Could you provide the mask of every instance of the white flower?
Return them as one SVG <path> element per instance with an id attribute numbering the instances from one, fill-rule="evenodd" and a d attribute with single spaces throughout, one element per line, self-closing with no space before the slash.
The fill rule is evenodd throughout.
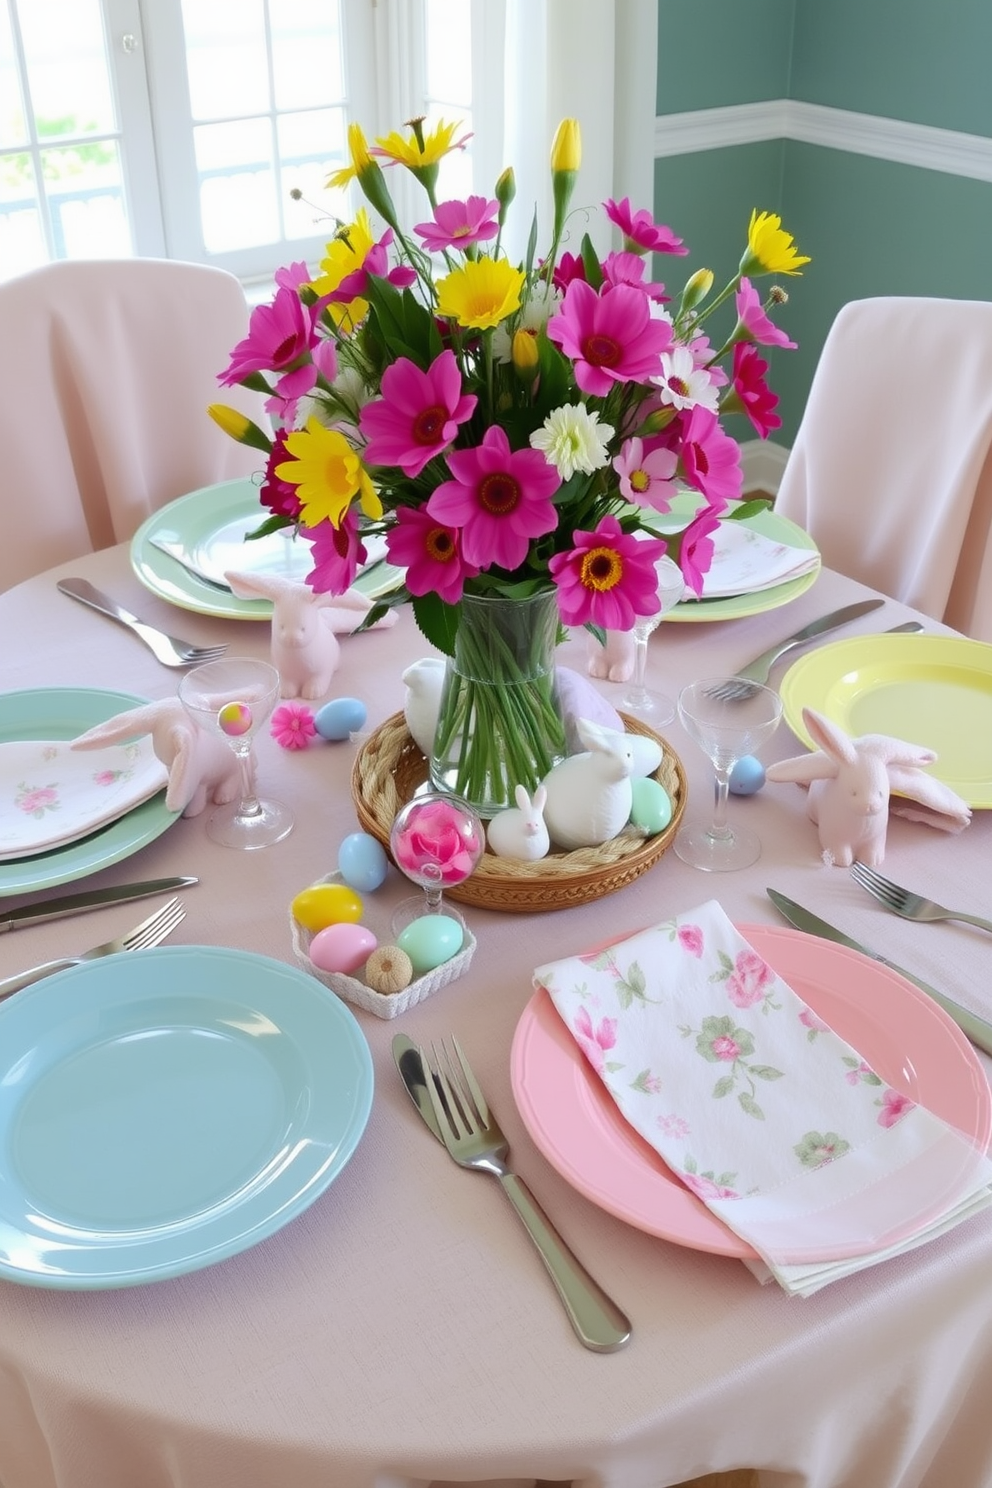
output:
<path id="1" fill-rule="evenodd" d="M 522 329 L 535 334 L 545 328 L 551 316 L 558 312 L 563 295 L 554 287 L 541 281 L 532 287 L 529 298 L 525 301 L 513 329 Z M 505 321 L 496 326 L 493 336 L 493 354 L 498 362 L 507 363 L 512 359 L 512 337 Z"/>
<path id="2" fill-rule="evenodd" d="M 315 391 L 300 398 L 297 407 L 295 428 L 305 428 L 309 418 L 314 417 L 326 428 L 337 429 L 349 436 L 353 433 L 357 440 L 359 412 L 373 395 L 356 368 L 346 366 L 341 369 L 331 385 L 341 404 L 333 403 L 321 392 Z"/>
<path id="3" fill-rule="evenodd" d="M 699 404 L 715 412 L 718 404 L 718 393 L 707 371 L 697 367 L 692 353 L 688 348 L 680 346 L 673 351 L 661 353 L 662 373 L 652 379 L 659 388 L 662 402 L 681 410 Z"/>
<path id="4" fill-rule="evenodd" d="M 590 474 L 608 464 L 607 441 L 614 436 L 613 426 L 598 423 L 598 412 L 590 412 L 585 405 L 564 405 L 552 411 L 541 428 L 531 433 L 530 442 L 532 447 L 543 452 L 546 458 L 557 470 L 564 482 L 577 472 Z"/>

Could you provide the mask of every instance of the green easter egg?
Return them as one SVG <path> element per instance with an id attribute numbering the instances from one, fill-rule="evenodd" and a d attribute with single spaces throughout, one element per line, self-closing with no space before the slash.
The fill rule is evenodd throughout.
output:
<path id="1" fill-rule="evenodd" d="M 652 836 L 662 831 L 670 824 L 672 817 L 672 803 L 665 789 L 652 777 L 632 778 L 632 804 L 630 819 L 634 825 Z"/>

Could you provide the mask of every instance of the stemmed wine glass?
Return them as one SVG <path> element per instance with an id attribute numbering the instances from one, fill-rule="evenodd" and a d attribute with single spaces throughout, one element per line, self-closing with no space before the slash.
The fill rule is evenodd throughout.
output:
<path id="1" fill-rule="evenodd" d="M 663 726 L 671 723 L 676 715 L 675 702 L 666 695 L 648 689 L 645 685 L 645 677 L 649 638 L 664 617 L 683 597 L 685 585 L 681 568 L 670 558 L 664 555 L 657 563 L 659 610 L 653 615 L 639 617 L 632 629 L 634 645 L 634 671 L 626 692 L 620 700 L 620 707 L 634 714 L 650 725 Z"/>
<path id="2" fill-rule="evenodd" d="M 280 690 L 279 672 L 269 663 L 249 658 L 226 657 L 194 667 L 183 676 L 177 694 L 192 719 L 203 728 L 219 734 L 237 755 L 241 773 L 241 799 L 218 807 L 207 821 L 207 834 L 222 845 L 243 849 L 261 848 L 279 841 L 291 832 L 294 822 L 292 811 L 281 802 L 269 798 L 259 799 L 255 790 L 252 751 L 253 738 L 274 709 Z"/>
<path id="3" fill-rule="evenodd" d="M 730 775 L 736 762 L 746 755 L 753 755 L 772 736 L 782 717 L 782 702 L 776 691 L 756 684 L 745 692 L 728 684 L 728 678 L 709 678 L 685 686 L 678 697 L 678 715 L 685 730 L 710 758 L 715 769 L 715 804 L 711 822 L 684 823 L 674 841 L 675 853 L 689 865 L 708 871 L 721 871 L 746 867 L 760 857 L 761 845 L 757 834 L 747 827 L 731 826 L 726 822 Z"/>
<path id="4" fill-rule="evenodd" d="M 464 882 L 475 869 L 485 850 L 485 832 L 481 819 L 471 806 L 460 797 L 442 792 L 424 792 L 413 797 L 393 820 L 390 836 L 390 847 L 396 865 L 405 876 L 424 890 L 424 894 L 401 901 L 392 918 L 393 933 L 397 935 L 413 920 L 423 915 L 446 915 L 464 925 L 461 915 L 443 900 L 443 889 Z"/>

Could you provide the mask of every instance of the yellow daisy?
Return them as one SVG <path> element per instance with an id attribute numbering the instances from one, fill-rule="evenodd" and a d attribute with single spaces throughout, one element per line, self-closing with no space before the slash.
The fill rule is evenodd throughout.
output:
<path id="1" fill-rule="evenodd" d="M 382 515 L 382 506 L 371 480 L 359 456 L 339 431 L 325 428 L 316 417 L 310 417 L 305 429 L 293 432 L 286 438 L 286 450 L 294 458 L 277 465 L 275 475 L 297 488 L 303 526 L 313 527 L 326 518 L 337 527 L 356 495 L 366 515 L 374 519 Z"/>
<path id="2" fill-rule="evenodd" d="M 358 209 L 354 222 L 342 229 L 326 246 L 326 255 L 320 262 L 321 275 L 312 281 L 311 287 L 319 297 L 332 295 L 346 277 L 361 267 L 374 242 L 370 219 L 363 206 Z M 346 331 L 351 329 L 363 319 L 369 307 L 366 300 L 354 300 L 347 306 L 336 305 L 333 301 L 328 307 L 337 324 L 342 324 Z"/>
<path id="3" fill-rule="evenodd" d="M 775 214 L 753 210 L 748 231 L 748 247 L 741 261 L 741 273 L 746 274 L 764 273 L 775 274 L 799 274 L 801 266 L 811 261 L 810 257 L 799 255 L 795 246 L 793 236 L 781 228 L 781 218 Z"/>
<path id="4" fill-rule="evenodd" d="M 442 119 L 430 133 L 424 135 L 421 127 L 413 128 L 408 139 L 395 131 L 384 137 L 377 137 L 374 153 L 414 170 L 437 163 L 448 153 L 457 148 L 462 148 L 470 136 L 466 134 L 460 140 L 453 140 L 458 126 L 457 122 L 447 123 Z M 417 120 L 417 127 L 423 121 Z"/>
<path id="5" fill-rule="evenodd" d="M 468 262 L 438 282 L 438 314 L 455 319 L 461 327 L 482 330 L 494 327 L 520 307 L 520 294 L 525 278 L 523 271 L 515 269 L 506 260 L 483 259 Z"/>
<path id="6" fill-rule="evenodd" d="M 350 164 L 331 175 L 326 182 L 328 188 L 344 188 L 371 163 L 366 140 L 360 125 L 351 122 L 348 127 L 348 140 Z"/>

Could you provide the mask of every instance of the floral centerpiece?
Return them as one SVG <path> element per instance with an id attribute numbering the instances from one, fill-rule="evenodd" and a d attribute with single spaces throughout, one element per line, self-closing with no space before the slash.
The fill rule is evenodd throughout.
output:
<path id="1" fill-rule="evenodd" d="M 220 381 L 265 391 L 276 430 L 274 438 L 224 404 L 209 410 L 224 430 L 267 456 L 259 497 L 269 514 L 255 536 L 292 523 L 314 551 L 308 582 L 319 591 L 342 592 L 353 582 L 370 535 L 384 533 L 388 560 L 406 572 L 404 585 L 374 608 L 410 602 L 424 637 L 451 659 L 435 744 L 432 780 L 464 795 L 487 814 L 511 800 L 516 784 L 532 789 L 565 749 L 547 654 L 565 625 L 624 630 L 658 609 L 655 563 L 665 551 L 680 564 L 689 589 L 699 596 L 719 519 L 741 492 L 740 449 L 722 421 L 740 413 L 763 438 L 779 424 L 761 345 L 794 346 L 767 312 L 786 297 L 775 286 L 763 303 L 752 281 L 763 274 L 796 274 L 806 262 L 775 214 L 753 212 L 738 269 L 716 295 L 712 271 L 699 270 L 676 295 L 651 277 L 649 254 L 681 256 L 689 251 L 671 229 L 625 200 L 603 203 L 623 247 L 600 258 L 586 234 L 568 250 L 569 209 L 580 161 L 579 124 L 568 118 L 557 129 L 550 160 L 554 215 L 548 246 L 539 253 L 536 219 L 522 261 L 511 261 L 501 243 L 515 189 L 512 168 L 502 172 L 490 198 L 437 199 L 440 160 L 466 142 L 449 123 L 426 134 L 421 120 L 369 147 L 359 126 L 349 127 L 350 165 L 330 178 L 334 187 L 355 180 L 385 228 L 375 229 L 365 208 L 337 228 L 316 274 L 300 262 L 278 271 L 273 302 L 257 308 Z M 429 214 L 409 231 L 399 222 L 380 162 L 409 169 L 424 188 Z M 685 487 L 699 494 L 699 506 L 679 530 L 659 536 L 652 523 Z M 737 320 L 721 345 L 712 345 L 704 322 L 733 295 Z"/>

